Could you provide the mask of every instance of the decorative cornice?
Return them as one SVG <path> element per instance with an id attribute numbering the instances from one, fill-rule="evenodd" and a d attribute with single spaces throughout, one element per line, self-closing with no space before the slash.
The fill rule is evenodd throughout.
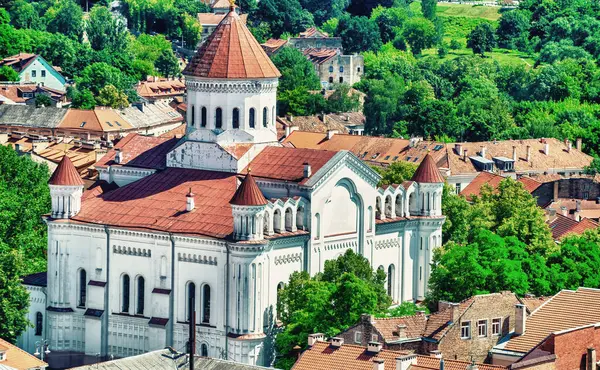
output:
<path id="1" fill-rule="evenodd" d="M 190 91 L 206 93 L 233 93 L 256 94 L 272 93 L 277 91 L 278 82 L 277 79 L 259 80 L 244 80 L 240 81 L 224 80 L 199 80 L 188 78 L 185 82 L 187 90 Z"/>
<path id="2" fill-rule="evenodd" d="M 113 253 L 118 254 L 135 256 L 144 257 L 151 257 L 151 249 L 134 248 L 121 246 L 113 245 Z"/>
<path id="3" fill-rule="evenodd" d="M 274 257 L 274 261 L 275 265 L 286 264 L 301 261 L 302 259 L 302 253 L 294 253 L 286 255 Z"/>
<path id="4" fill-rule="evenodd" d="M 284 237 L 273 239 L 269 241 L 269 247 L 276 249 L 296 246 L 310 239 L 310 234 L 306 234 L 304 235 L 294 236 L 288 237 Z"/>
<path id="5" fill-rule="evenodd" d="M 211 265 L 217 265 L 217 257 L 208 256 L 204 255 L 189 254 L 183 253 L 182 257 L 182 253 L 178 253 L 178 261 L 202 264 Z"/>

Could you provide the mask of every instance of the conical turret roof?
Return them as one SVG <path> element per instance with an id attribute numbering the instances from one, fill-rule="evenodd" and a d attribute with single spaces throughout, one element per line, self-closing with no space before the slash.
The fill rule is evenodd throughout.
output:
<path id="1" fill-rule="evenodd" d="M 238 188 L 231 200 L 230 204 L 236 205 L 247 206 L 254 206 L 265 205 L 268 203 L 254 179 L 252 175 L 248 173 Z"/>
<path id="2" fill-rule="evenodd" d="M 428 153 L 420 164 L 416 171 L 411 180 L 420 183 L 444 183 L 445 181 L 438 168 L 432 156 Z"/>
<path id="3" fill-rule="evenodd" d="M 278 70 L 235 11 L 232 5 L 229 12 L 219 24 L 211 35 L 201 46 L 183 72 L 187 76 L 209 78 L 238 79 L 269 78 L 276 78 L 282 76 Z"/>
<path id="4" fill-rule="evenodd" d="M 80 185 L 84 185 L 83 181 L 77 170 L 67 155 L 65 154 L 50 178 L 48 183 L 51 185 L 69 185 L 73 186 Z"/>

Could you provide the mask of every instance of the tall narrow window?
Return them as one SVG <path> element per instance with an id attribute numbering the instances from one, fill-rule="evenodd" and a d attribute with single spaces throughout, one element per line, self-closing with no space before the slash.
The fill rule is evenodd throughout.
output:
<path id="1" fill-rule="evenodd" d="M 126 274 L 127 275 L 123 275 L 122 282 L 122 310 L 120 311 L 127 313 L 129 312 L 130 294 L 130 279 L 128 275 Z"/>
<path id="2" fill-rule="evenodd" d="M 387 275 L 388 280 L 387 284 L 388 296 L 393 297 L 394 290 L 395 272 L 395 267 L 392 263 L 388 268 L 388 277 Z"/>
<path id="3" fill-rule="evenodd" d="M 137 303 L 136 314 L 139 315 L 143 315 L 144 311 L 144 304 L 145 282 L 144 278 L 140 276 L 137 280 Z"/>
<path id="4" fill-rule="evenodd" d="M 268 111 L 267 107 L 264 107 L 263 110 L 263 126 L 266 127 L 267 127 L 268 123 Z"/>
<path id="5" fill-rule="evenodd" d="M 222 127 L 222 110 L 221 108 L 217 108 L 215 114 L 215 126 L 217 129 L 221 129 Z"/>
<path id="6" fill-rule="evenodd" d="M 190 283 L 188 284 L 187 295 L 187 321 L 190 321 L 192 317 L 192 314 L 194 310 L 194 304 L 196 291 L 194 283 Z"/>
<path id="7" fill-rule="evenodd" d="M 276 109 L 274 105 L 272 108 L 271 120 L 273 121 L 270 123 L 275 124 L 276 116 Z"/>
<path id="8" fill-rule="evenodd" d="M 206 107 L 202 107 L 201 112 L 201 125 L 202 127 L 206 127 L 207 123 L 207 111 Z"/>
<path id="9" fill-rule="evenodd" d="M 36 315 L 35 335 L 37 336 L 41 336 L 43 332 L 43 315 L 41 312 L 37 312 Z"/>
<path id="10" fill-rule="evenodd" d="M 239 110 L 238 108 L 234 108 L 232 112 L 232 126 L 234 129 L 238 129 L 239 127 Z"/>
<path id="11" fill-rule="evenodd" d="M 195 124 L 195 108 L 193 105 L 191 108 L 191 126 L 193 127 Z"/>
<path id="12" fill-rule="evenodd" d="M 87 280 L 86 271 L 82 268 L 79 273 L 79 295 L 78 306 L 81 307 L 85 307 L 86 303 L 87 289 Z"/>
<path id="13" fill-rule="evenodd" d="M 208 357 L 208 348 L 206 344 L 202 344 L 201 347 L 201 356 L 206 357 Z"/>
<path id="14" fill-rule="evenodd" d="M 211 293 L 210 291 L 210 287 L 207 283 L 203 286 L 202 297 L 202 322 L 207 324 L 210 323 L 210 297 Z"/>
<path id="15" fill-rule="evenodd" d="M 251 128 L 255 128 L 255 110 L 254 108 L 250 108 L 249 113 L 249 127 Z"/>

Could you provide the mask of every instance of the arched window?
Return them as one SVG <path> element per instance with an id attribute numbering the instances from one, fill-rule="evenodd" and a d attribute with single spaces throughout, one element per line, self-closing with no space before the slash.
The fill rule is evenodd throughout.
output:
<path id="1" fill-rule="evenodd" d="M 201 112 L 201 127 L 206 127 L 207 123 L 207 109 L 206 107 L 202 107 Z"/>
<path id="2" fill-rule="evenodd" d="M 361 67 L 357 67 L 357 72 L 360 73 L 361 71 Z"/>
<path id="3" fill-rule="evenodd" d="M 435 193 L 432 193 L 432 202 L 431 207 L 432 205 L 431 209 L 433 210 L 436 210 L 437 204 L 437 193 L 433 192 Z"/>
<path id="4" fill-rule="evenodd" d="M 287 208 L 285 211 L 285 229 L 288 231 L 292 231 L 293 227 L 293 212 L 291 208 Z"/>
<path id="5" fill-rule="evenodd" d="M 280 231 L 281 233 L 281 213 L 279 209 L 277 209 L 274 211 L 273 218 L 273 223 L 274 231 L 279 233 Z"/>
<path id="6" fill-rule="evenodd" d="M 372 231 L 373 225 L 373 210 L 371 206 L 369 206 L 368 209 L 368 227 L 368 231 Z"/>
<path id="7" fill-rule="evenodd" d="M 215 114 L 215 128 L 220 129 L 222 128 L 222 110 L 221 108 L 217 108 Z"/>
<path id="8" fill-rule="evenodd" d="M 210 287 L 207 283 L 203 286 L 202 293 L 202 322 L 207 324 L 210 323 L 210 304 L 211 294 Z"/>
<path id="9" fill-rule="evenodd" d="M 385 200 L 385 215 L 386 217 L 391 218 L 392 216 L 392 203 L 391 196 L 388 195 Z"/>
<path id="10" fill-rule="evenodd" d="M 297 229 L 302 230 L 304 230 L 304 216 L 305 218 L 304 211 L 304 206 L 299 206 L 297 209 L 296 219 L 296 223 Z"/>
<path id="11" fill-rule="evenodd" d="M 145 288 L 145 280 L 144 278 L 140 276 L 137 280 L 137 301 L 136 314 L 139 315 L 143 315 L 144 311 L 144 302 L 145 296 L 144 298 Z"/>
<path id="12" fill-rule="evenodd" d="M 208 357 L 208 346 L 206 344 L 202 344 L 201 347 L 201 356 L 206 357 Z"/>
<path id="13" fill-rule="evenodd" d="M 321 231 L 320 214 L 318 213 L 316 214 L 315 215 L 316 233 L 315 238 L 320 238 Z"/>
<path id="14" fill-rule="evenodd" d="M 284 287 L 284 283 L 282 282 L 280 282 L 277 286 L 276 300 L 277 314 L 277 318 L 280 319 L 281 317 L 281 312 L 284 310 L 280 301 L 281 291 Z"/>
<path id="15" fill-rule="evenodd" d="M 195 300 L 196 292 L 195 284 L 191 281 L 188 285 L 187 290 L 187 301 L 186 299 L 187 305 L 186 306 L 187 313 L 186 317 L 188 322 L 191 321 L 192 315 L 194 311 Z"/>
<path id="16" fill-rule="evenodd" d="M 344 68 L 343 65 L 340 65 L 339 68 L 339 72 L 343 73 L 344 72 Z"/>
<path id="17" fill-rule="evenodd" d="M 330 82 L 328 83 L 333 83 L 334 79 L 333 81 L 333 77 L 329 77 L 328 81 Z"/>
<path id="18" fill-rule="evenodd" d="M 127 313 L 129 312 L 130 296 L 130 279 L 129 275 L 125 274 L 122 278 L 122 306 L 121 311 Z"/>
<path id="19" fill-rule="evenodd" d="M 400 194 L 396 196 L 395 203 L 395 213 L 396 217 L 402 217 L 402 195 Z"/>
<path id="20" fill-rule="evenodd" d="M 395 273 L 395 268 L 393 264 L 391 264 L 388 268 L 388 285 L 387 289 L 388 291 L 388 295 L 393 298 L 394 289 Z"/>
<path id="21" fill-rule="evenodd" d="M 329 68 L 329 72 L 332 73 L 333 73 L 334 69 L 333 65 L 332 64 Z"/>
<path id="22" fill-rule="evenodd" d="M 79 293 L 78 306 L 81 307 L 85 307 L 86 305 L 87 291 L 87 275 L 85 270 L 81 269 L 79 272 Z"/>
<path id="23" fill-rule="evenodd" d="M 263 110 L 263 126 L 266 127 L 268 126 L 268 111 L 267 107 L 264 107 Z"/>
<path id="24" fill-rule="evenodd" d="M 37 312 L 36 315 L 35 334 L 37 336 L 41 336 L 43 333 L 43 315 L 41 312 Z"/>
<path id="25" fill-rule="evenodd" d="M 249 113 L 249 127 L 251 128 L 255 128 L 255 110 L 254 108 L 250 108 Z"/>
<path id="26" fill-rule="evenodd" d="M 234 129 L 238 129 L 239 127 L 239 118 L 240 120 L 239 114 L 239 110 L 238 108 L 234 108 L 232 112 L 232 126 Z"/>
<path id="27" fill-rule="evenodd" d="M 191 121 L 190 123 L 192 127 L 195 125 L 195 108 L 193 105 L 191 108 Z"/>

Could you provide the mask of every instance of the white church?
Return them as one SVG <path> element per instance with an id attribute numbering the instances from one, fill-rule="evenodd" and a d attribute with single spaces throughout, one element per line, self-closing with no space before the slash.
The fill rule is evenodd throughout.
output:
<path id="1" fill-rule="evenodd" d="M 191 300 L 195 301 L 197 354 L 266 366 L 272 357 L 268 330 L 274 321 L 278 291 L 296 270 L 315 274 L 323 270 L 325 260 L 334 259 L 350 248 L 368 259 L 373 267 L 386 270 L 388 292 L 395 302 L 421 300 L 425 296 L 433 250 L 441 245 L 443 217 L 441 210 L 443 179 L 429 154 L 422 162 L 411 181 L 378 188 L 380 176 L 348 150 L 339 152 L 283 147 L 277 140 L 275 121 L 276 92 L 280 73 L 234 11 L 230 11 L 184 70 L 188 94 L 187 131 L 183 139 L 168 141 L 136 135 L 126 136 L 98 165 L 101 183 L 84 192 L 82 180 L 66 155 L 49 181 L 53 211 L 46 219 L 48 227 L 48 268 L 44 334 L 52 349 L 47 359 L 51 367 L 68 367 L 96 361 L 100 358 L 125 357 L 170 346 L 178 350 L 186 350 Z"/>

